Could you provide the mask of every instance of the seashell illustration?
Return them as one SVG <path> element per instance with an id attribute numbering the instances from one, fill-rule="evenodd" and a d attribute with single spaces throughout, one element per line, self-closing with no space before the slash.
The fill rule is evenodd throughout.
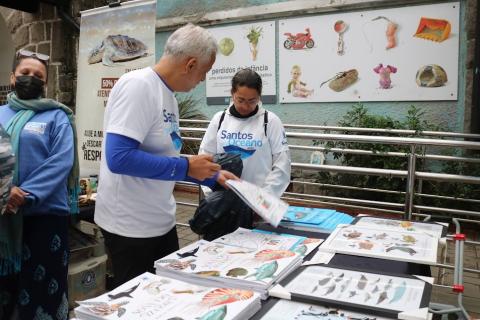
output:
<path id="1" fill-rule="evenodd" d="M 416 241 L 416 238 L 410 235 L 403 235 L 403 241 L 409 243 L 413 244 L 416 243 L 417 239 Z"/>
<path id="2" fill-rule="evenodd" d="M 363 290 L 365 288 L 368 281 L 366 277 L 362 274 L 357 284 L 357 288 L 361 290 Z"/>
<path id="3" fill-rule="evenodd" d="M 220 288 L 211 291 L 204 295 L 202 302 L 210 307 L 234 302 L 244 300 L 248 300 L 253 296 L 253 292 L 249 290 L 233 289 L 224 288 Z"/>
<path id="4" fill-rule="evenodd" d="M 266 261 L 275 260 L 283 258 L 295 256 L 295 253 L 291 251 L 287 250 L 278 250 L 267 249 L 259 251 L 255 255 L 255 259 L 262 261 Z"/>
<path id="5" fill-rule="evenodd" d="M 440 66 L 435 64 L 429 64 L 431 65 L 426 65 L 419 68 L 416 74 L 416 82 L 418 86 L 423 87 L 439 87 L 444 85 L 448 80 L 447 74 L 444 69 Z M 408 223 L 412 225 L 410 221 L 402 221 L 401 226 L 407 228 L 403 223 Z"/>
<path id="6" fill-rule="evenodd" d="M 385 291 L 380 294 L 376 304 L 379 304 L 383 302 L 384 300 L 388 299 L 388 296 L 386 291 Z"/>

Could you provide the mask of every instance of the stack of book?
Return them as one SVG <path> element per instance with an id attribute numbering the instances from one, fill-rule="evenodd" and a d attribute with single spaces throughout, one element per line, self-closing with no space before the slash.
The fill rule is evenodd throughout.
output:
<path id="1" fill-rule="evenodd" d="M 79 305 L 75 310 L 76 318 L 84 320 L 111 319 L 185 319 L 216 319 L 233 320 L 247 319 L 254 315 L 261 307 L 259 294 L 249 290 L 235 289 L 220 287 L 210 287 L 194 285 L 181 281 L 148 273 L 144 273 L 120 286 L 111 292 L 90 300 L 78 301 Z"/>
<path id="2" fill-rule="evenodd" d="M 234 232 L 221 237 L 211 242 L 200 240 L 155 262 L 156 274 L 177 279 L 200 285 L 233 287 L 243 289 L 252 289 L 262 294 L 262 299 L 267 297 L 267 289 L 301 264 L 303 255 L 295 250 L 307 238 L 260 232 L 239 228 Z"/>
<path id="3" fill-rule="evenodd" d="M 347 214 L 329 209 L 311 208 L 290 206 L 287 212 L 284 216 L 280 224 L 281 228 L 282 227 L 298 230 L 313 231 L 329 233 L 333 231 L 338 224 L 350 224 L 354 219 Z"/>

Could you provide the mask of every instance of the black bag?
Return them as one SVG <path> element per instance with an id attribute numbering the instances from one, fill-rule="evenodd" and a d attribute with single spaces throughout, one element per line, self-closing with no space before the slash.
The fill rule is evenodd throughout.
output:
<path id="1" fill-rule="evenodd" d="M 235 231 L 238 227 L 252 228 L 253 222 L 253 212 L 233 191 L 225 189 L 217 183 L 212 189 L 214 191 L 204 199 L 201 200 L 193 218 L 189 220 L 190 228 L 196 233 L 203 236 L 204 239 L 209 241 L 231 232 Z M 239 155 L 223 153 L 214 156 L 214 161 L 222 166 L 222 170 L 227 170 L 240 177 L 244 166 Z"/>

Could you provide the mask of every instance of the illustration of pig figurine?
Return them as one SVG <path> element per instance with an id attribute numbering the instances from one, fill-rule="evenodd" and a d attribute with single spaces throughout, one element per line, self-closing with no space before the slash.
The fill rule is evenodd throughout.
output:
<path id="1" fill-rule="evenodd" d="M 384 89 L 388 89 L 391 88 L 391 82 L 390 75 L 391 73 L 395 73 L 397 72 L 397 68 L 389 65 L 385 66 L 384 66 L 380 62 L 380 64 L 372 70 L 376 73 L 380 75 L 380 80 L 379 78 L 380 87 Z"/>

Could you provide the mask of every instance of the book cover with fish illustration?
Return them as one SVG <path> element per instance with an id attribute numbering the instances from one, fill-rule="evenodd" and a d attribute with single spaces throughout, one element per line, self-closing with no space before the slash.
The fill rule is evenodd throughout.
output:
<path id="1" fill-rule="evenodd" d="M 361 216 L 356 218 L 350 223 L 358 226 L 364 226 L 398 231 L 402 231 L 424 233 L 430 234 L 438 238 L 445 237 L 447 232 L 447 226 L 434 222 L 421 222 L 404 220 L 381 218 L 369 216 Z"/>
<path id="2" fill-rule="evenodd" d="M 200 240 L 155 262 L 156 273 L 202 285 L 217 285 L 252 289 L 262 293 L 262 298 L 266 297 L 266 291 L 269 286 L 280 279 L 288 272 L 301 263 L 302 259 L 302 254 L 305 238 L 262 233 L 240 228 L 236 231 L 209 242 L 204 240 Z M 194 256 L 178 258 L 186 252 L 190 252 L 197 249 Z"/>
<path id="3" fill-rule="evenodd" d="M 78 319 L 185 319 L 204 319 L 220 319 L 225 320 L 246 319 L 260 309 L 260 301 L 259 294 L 249 290 L 200 286 L 191 284 L 173 279 L 152 274 L 147 272 L 123 284 L 111 292 L 92 299 L 78 302 L 79 306 L 74 310 Z"/>
<path id="4" fill-rule="evenodd" d="M 426 233 L 407 231 L 386 230 L 380 227 L 376 228 L 368 226 L 346 225 L 339 225 L 321 245 L 321 249 L 332 252 L 371 257 L 408 262 L 434 265 L 437 260 L 438 238 Z"/>
<path id="5" fill-rule="evenodd" d="M 432 286 L 427 280 L 433 282 L 433 278 L 423 279 L 414 276 L 385 273 L 373 273 L 366 270 L 314 265 L 299 268 L 290 274 L 277 285 L 291 296 L 291 300 L 309 303 L 320 303 L 335 307 L 360 310 L 377 315 L 396 318 L 400 312 L 403 315 L 427 308 L 430 301 Z M 270 295 L 280 297 L 279 291 L 276 286 L 270 291 Z"/>
<path id="6" fill-rule="evenodd" d="M 313 304 L 281 299 L 271 298 L 267 303 L 263 305 L 261 310 L 249 320 L 282 320 L 286 319 L 305 320 L 311 320 L 315 319 L 320 320 L 351 320 L 355 319 L 368 320 L 383 320 L 392 319 L 356 312 L 352 312 L 347 310 Z"/>

